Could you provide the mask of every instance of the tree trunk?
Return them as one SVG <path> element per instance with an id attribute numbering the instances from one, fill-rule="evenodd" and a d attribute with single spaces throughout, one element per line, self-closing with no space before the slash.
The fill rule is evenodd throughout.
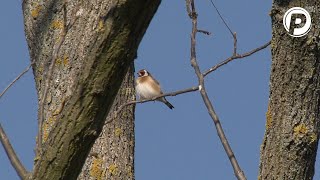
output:
<path id="1" fill-rule="evenodd" d="M 320 40 L 319 35 L 320 4 L 315 1 L 286 1 L 274 0 L 271 13 L 273 34 L 271 46 L 272 50 L 272 65 L 270 83 L 270 89 L 269 106 L 266 115 L 266 128 L 264 140 L 261 149 L 261 153 L 259 179 L 267 180 L 278 179 L 307 180 L 312 180 L 314 173 L 314 169 L 320 130 L 320 65 Z M 285 12 L 293 7 L 302 7 L 308 10 L 312 19 L 312 26 L 311 30 L 306 36 L 300 37 L 291 37 L 286 31 L 282 23 Z"/>
<path id="2" fill-rule="evenodd" d="M 136 56 L 138 46 L 150 22 L 160 3 L 160 0 L 149 1 L 145 0 L 122 0 L 66 1 L 66 15 L 63 9 L 63 1 L 57 1 L 23 0 L 23 10 L 26 36 L 29 48 L 31 59 L 34 63 L 33 68 L 39 100 L 39 107 L 46 88 L 46 82 L 50 82 L 45 100 L 41 147 L 42 151 L 36 156 L 32 179 L 76 179 L 78 176 L 94 142 L 101 132 L 107 115 L 128 69 Z M 56 59 L 52 58 L 58 43 L 61 39 L 62 30 L 66 23 L 63 19 L 67 19 L 67 24 L 74 23 L 68 30 Z M 108 172 L 120 172 L 122 167 L 128 168 L 128 166 L 120 163 L 131 163 L 131 161 L 112 161 L 108 159 L 109 167 Z M 133 127 L 133 125 L 121 124 L 123 120 L 113 122 L 107 129 L 107 133 L 115 132 L 120 133 L 121 129 Z M 122 146 L 130 149 L 128 155 L 133 157 L 132 149 L 134 142 L 121 139 L 120 141 L 127 144 Z M 129 139 L 133 139 L 133 129 L 129 132 L 121 132 Z M 55 60 L 52 76 L 48 77 L 50 64 Z M 110 136 L 109 142 L 119 142 L 119 136 Z M 114 154 L 120 149 L 104 147 Z M 127 179 L 127 173 L 118 173 L 123 179 Z M 119 119 L 126 119 L 121 115 Z"/>
<path id="3" fill-rule="evenodd" d="M 80 180 L 93 180 L 116 179 L 123 179 L 130 180 L 134 179 L 134 106 L 127 106 L 116 116 L 113 112 L 122 104 L 129 101 L 135 100 L 134 79 L 133 73 L 134 69 L 132 64 L 118 92 L 110 112 L 107 117 L 107 119 L 102 132 L 99 137 L 95 142 L 87 158 L 81 173 L 78 178 Z"/>

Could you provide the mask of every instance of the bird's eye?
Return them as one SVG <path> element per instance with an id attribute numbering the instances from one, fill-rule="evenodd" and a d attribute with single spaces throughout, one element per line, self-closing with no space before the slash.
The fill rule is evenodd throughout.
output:
<path id="1" fill-rule="evenodd" d="M 144 70 L 143 72 L 142 70 L 140 73 L 140 76 L 144 76 L 145 74 Z"/>

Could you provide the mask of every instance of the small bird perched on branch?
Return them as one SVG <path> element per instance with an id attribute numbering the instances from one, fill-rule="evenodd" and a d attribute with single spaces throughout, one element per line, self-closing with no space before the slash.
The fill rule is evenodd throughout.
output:
<path id="1" fill-rule="evenodd" d="M 138 74 L 138 78 L 136 80 L 136 89 L 138 96 L 139 94 L 140 99 L 149 99 L 159 95 L 163 94 L 159 82 L 155 79 L 152 76 L 147 70 L 143 69 L 136 74 Z M 168 102 L 165 97 L 160 97 L 162 98 L 158 98 L 157 100 L 164 103 L 171 109 L 175 108 L 173 106 L 173 105 Z"/>

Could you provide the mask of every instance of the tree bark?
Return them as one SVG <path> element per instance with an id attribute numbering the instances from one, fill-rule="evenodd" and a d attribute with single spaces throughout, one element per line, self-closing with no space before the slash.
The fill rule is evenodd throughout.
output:
<path id="1" fill-rule="evenodd" d="M 150 22 L 160 3 L 160 0 L 151 1 L 145 0 L 115 0 L 71 1 L 66 2 L 67 15 L 63 10 L 63 1 L 57 1 L 23 0 L 23 8 L 25 31 L 27 40 L 34 73 L 39 100 L 39 105 L 44 92 L 46 79 L 51 78 L 47 96 L 45 97 L 44 118 L 42 133 L 41 153 L 35 158 L 35 162 L 32 179 L 76 179 L 78 176 L 94 142 L 101 132 L 107 115 L 128 69 L 136 56 L 138 46 Z M 47 77 L 55 46 L 61 37 L 62 30 L 65 24 L 64 19 L 65 14 L 68 24 L 74 20 L 77 13 L 77 20 L 68 30 L 54 65 L 52 76 Z M 130 128 L 134 125 L 123 125 L 122 120 L 115 122 L 107 128 L 108 133 L 117 131 L 113 128 Z M 114 160 L 110 169 L 117 169 L 122 171 L 122 167 L 129 168 L 119 162 Z M 127 138 L 133 140 L 132 130 L 122 134 L 129 137 Z M 119 137 L 111 136 L 108 142 L 118 142 Z M 133 149 L 133 145 L 124 145 L 124 146 Z M 108 149 L 113 150 L 115 155 L 119 149 Z M 122 177 L 127 177 L 125 173 L 121 173 Z M 120 119 L 126 118 L 120 115 Z M 128 143 L 135 143 L 130 141 Z"/>
<path id="2" fill-rule="evenodd" d="M 80 180 L 92 180 L 115 179 L 123 179 L 130 180 L 134 179 L 134 111 L 135 105 L 126 106 L 120 113 L 116 115 L 112 112 L 115 112 L 119 106 L 127 102 L 135 99 L 134 78 L 133 73 L 134 69 L 132 65 L 129 69 L 115 99 L 110 112 L 107 117 L 106 122 L 104 125 L 103 130 L 99 137 L 95 142 L 87 158 L 81 173 L 78 178 Z"/>
<path id="3" fill-rule="evenodd" d="M 274 0 L 271 14 L 273 35 L 271 44 L 272 52 L 272 62 L 270 84 L 270 89 L 269 106 L 266 115 L 266 128 L 265 135 L 261 149 L 260 166 L 259 179 L 267 180 L 278 179 L 287 179 L 312 180 L 314 173 L 314 169 L 320 130 L 320 114 L 319 110 L 320 104 L 320 40 L 319 35 L 320 4 L 316 1 L 286 1 Z M 300 37 L 291 37 L 286 31 L 282 24 L 284 13 L 292 7 L 300 7 L 307 8 L 312 18 L 312 26 L 311 30 L 306 36 Z"/>

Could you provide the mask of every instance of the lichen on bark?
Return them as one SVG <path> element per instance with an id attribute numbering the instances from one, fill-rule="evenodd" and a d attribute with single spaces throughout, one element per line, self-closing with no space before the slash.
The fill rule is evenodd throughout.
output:
<path id="1" fill-rule="evenodd" d="M 301 179 L 312 180 L 314 173 L 314 168 L 320 131 L 320 113 L 319 109 L 320 103 L 320 47 L 319 30 L 320 4 L 315 1 L 304 1 L 302 6 L 301 1 L 285 1 L 275 0 L 271 11 L 272 27 L 272 62 L 270 82 L 270 93 L 265 135 L 261 149 L 259 179 L 265 180 L 274 179 Z M 299 38 L 290 36 L 283 27 L 283 16 L 287 10 L 295 6 L 306 7 L 313 7 L 314 11 L 310 12 L 313 27 L 307 35 Z"/>
<path id="2" fill-rule="evenodd" d="M 39 100 L 39 103 L 43 95 L 46 81 L 50 78 L 50 84 L 44 106 L 44 120 L 42 132 L 45 138 L 41 146 L 43 150 L 35 160 L 33 179 L 76 179 L 95 140 L 102 130 L 106 117 L 110 110 L 115 97 L 129 67 L 132 63 L 136 56 L 138 46 L 150 22 L 160 3 L 160 0 L 151 1 L 145 0 L 134 1 L 130 0 L 106 0 L 81 1 L 67 0 L 67 23 L 71 22 L 76 11 L 79 17 L 73 26 L 68 30 L 54 65 L 52 76 L 47 78 L 49 65 L 53 61 L 52 56 L 55 45 L 61 36 L 61 26 L 65 23 L 62 5 L 64 1 L 57 1 L 23 0 L 23 11 L 25 27 L 25 32 L 33 68 Z M 121 125 L 113 128 L 123 128 Z"/>

